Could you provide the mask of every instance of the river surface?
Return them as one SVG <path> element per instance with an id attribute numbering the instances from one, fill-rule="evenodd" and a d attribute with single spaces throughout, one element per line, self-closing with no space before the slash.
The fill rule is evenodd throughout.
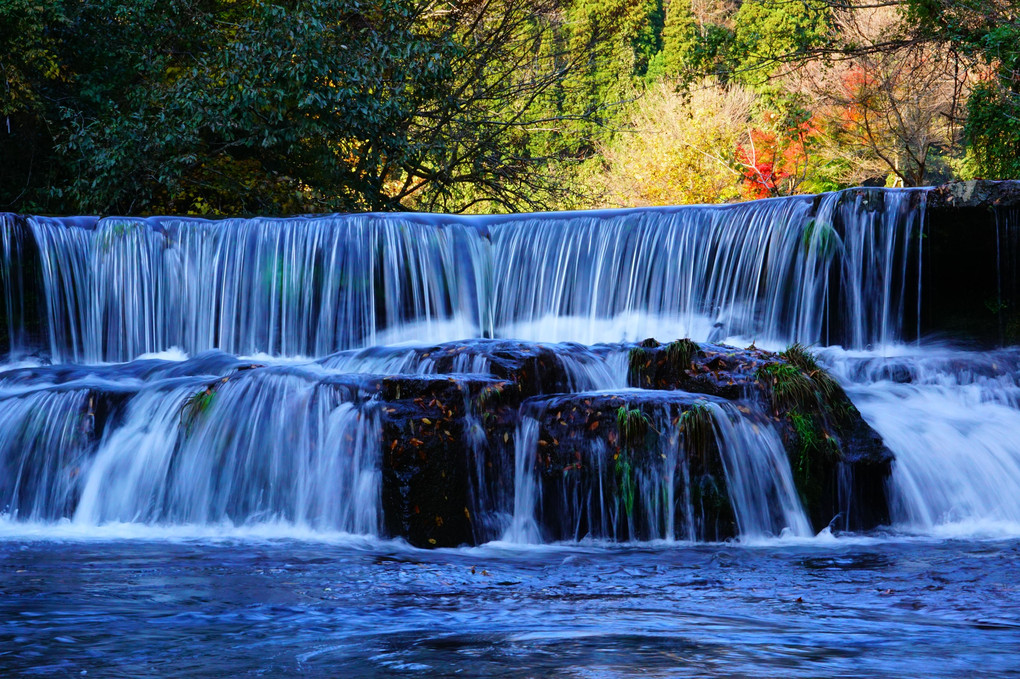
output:
<path id="1" fill-rule="evenodd" d="M 468 549 L 424 551 L 393 542 L 338 536 L 296 540 L 255 534 L 187 536 L 187 530 L 124 526 L 82 538 L 72 528 L 45 528 L 45 537 L 34 536 L 30 526 L 7 524 L 0 544 L 0 672 L 3 676 L 188 677 L 255 676 L 685 677 L 690 676 L 1017 676 L 1020 669 L 1020 585 L 1016 569 L 1020 540 L 931 539 L 894 534 L 741 544 L 580 545 L 525 547 L 496 543 Z"/>

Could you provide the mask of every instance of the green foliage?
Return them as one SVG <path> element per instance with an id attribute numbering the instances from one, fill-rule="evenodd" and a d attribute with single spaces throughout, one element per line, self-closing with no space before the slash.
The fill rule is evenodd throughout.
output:
<path id="1" fill-rule="evenodd" d="M 712 409 L 705 403 L 695 403 L 681 414 L 679 422 L 679 429 L 683 436 L 685 449 L 688 456 L 703 463 L 708 457 L 710 449 L 714 442 L 714 417 Z"/>
<path id="2" fill-rule="evenodd" d="M 448 3 L 431 0 L 87 0 L 2 0 L 0 15 L 0 209 L 42 212 L 261 214 L 375 210 L 486 211 L 728 201 L 739 198 L 747 171 L 783 176 L 782 193 L 831 190 L 891 172 L 908 184 L 949 177 L 1020 178 L 1020 21 L 1014 0 L 903 0 L 901 12 L 819 0 L 746 0 L 740 3 L 693 3 L 689 0 L 512 0 Z M 911 106 L 912 79 L 947 56 L 959 57 L 970 92 L 965 106 L 944 107 L 937 86 L 924 106 Z M 891 33 L 869 43 L 854 32 L 854 13 L 875 9 L 900 18 Z M 828 94 L 824 104 L 791 74 L 804 64 Z M 902 82 L 891 76 L 907 71 L 897 50 L 915 49 L 920 58 Z M 874 68 L 865 75 L 848 66 L 859 56 Z M 935 106 L 939 132 L 925 121 Z M 912 150 L 917 172 L 902 168 Z"/>
<path id="3" fill-rule="evenodd" d="M 784 359 L 804 373 L 813 383 L 817 391 L 820 404 L 830 413 L 839 416 L 846 415 L 841 410 L 848 401 L 842 387 L 823 369 L 818 365 L 816 360 L 804 345 L 796 342 L 780 354 Z"/>
<path id="4" fill-rule="evenodd" d="M 790 418 L 797 438 L 798 456 L 793 469 L 798 487 L 803 488 L 809 485 L 811 480 L 811 455 L 819 450 L 821 438 L 821 434 L 815 422 L 813 417 L 797 412 L 792 412 Z"/>
<path id="5" fill-rule="evenodd" d="M 575 66 L 539 99 L 542 122 L 529 137 L 528 150 L 531 155 L 554 159 L 555 163 L 566 164 L 575 175 L 586 170 L 578 163 L 597 154 L 599 146 L 609 139 L 628 102 L 639 96 L 641 83 L 660 47 L 663 19 L 661 2 L 657 0 L 566 0 L 552 18 L 542 18 L 548 26 L 541 39 L 541 54 L 551 57 L 556 69 L 576 61 Z M 576 186 L 577 191 L 587 191 L 585 186 Z M 560 181 L 570 183 L 565 175 Z"/>
<path id="6" fill-rule="evenodd" d="M 796 412 L 807 413 L 817 413 L 825 417 L 831 416 L 844 421 L 853 409 L 842 388 L 825 370 L 818 366 L 814 358 L 803 345 L 794 344 L 780 355 L 786 362 L 769 362 L 760 367 L 755 376 L 763 385 L 770 396 L 774 410 L 778 413 Z"/>
<path id="7" fill-rule="evenodd" d="M 819 223 L 814 217 L 807 221 L 801 240 L 803 251 L 808 252 L 814 247 L 819 257 L 825 257 L 834 252 L 838 238 L 834 228 L 830 223 L 824 222 Z M 802 347 L 797 343 L 794 347 Z"/>
<path id="8" fill-rule="evenodd" d="M 1004 179 L 1020 179 L 1020 87 L 1010 88 L 1000 86 L 997 81 L 981 83 L 975 87 L 967 101 L 967 118 L 965 133 L 973 153 L 974 172 L 977 176 Z M 1020 41 L 1020 31 L 1016 38 Z"/>
<path id="9" fill-rule="evenodd" d="M 798 366 L 784 362 L 769 362 L 761 366 L 756 372 L 756 378 L 764 384 L 771 398 L 773 407 L 776 412 L 784 412 L 797 409 L 815 409 L 817 401 L 814 383 Z"/>
<path id="10" fill-rule="evenodd" d="M 650 386 L 655 372 L 660 367 L 666 369 L 670 374 L 675 375 L 689 369 L 694 355 L 701 349 L 696 343 L 688 339 L 683 339 L 675 341 L 663 346 L 654 340 L 649 339 L 643 341 L 628 352 L 628 379 L 630 384 L 638 386 Z"/>
<path id="11" fill-rule="evenodd" d="M 619 451 L 614 457 L 614 462 L 619 498 L 628 517 L 632 516 L 637 484 L 634 475 L 634 454 L 648 445 L 650 436 L 654 435 L 654 431 L 646 415 L 637 409 L 629 409 L 622 405 L 617 412 L 617 430 L 619 438 Z"/>
<path id="12" fill-rule="evenodd" d="M 0 99 L 0 116 L 6 117 L 22 113 L 33 113 L 42 108 L 47 85 L 60 79 L 60 63 L 57 54 L 59 44 L 50 28 L 62 25 L 66 21 L 61 2 L 46 3 L 35 0 L 5 0 L 0 6 L 0 73 L 3 95 Z"/>
<path id="13" fill-rule="evenodd" d="M 629 457 L 626 453 L 622 453 L 617 456 L 615 463 L 615 468 L 618 492 L 618 501 L 622 503 L 624 508 L 625 513 L 628 518 L 632 516 L 635 498 L 637 493 L 636 481 L 632 464 Z"/>
<path id="14" fill-rule="evenodd" d="M 546 30 L 553 0 L 512 0 L 446 5 L 430 0 L 311 0 L 287 4 L 265 0 L 127 1 L 55 2 L 48 15 L 19 0 L 11 11 L 18 14 L 16 41 L 5 52 L 38 56 L 18 65 L 18 98 L 4 108 L 39 109 L 40 127 L 53 133 L 44 148 L 55 160 L 25 179 L 55 209 L 86 212 L 224 214 L 416 209 L 458 211 L 481 205 L 505 209 L 544 207 L 559 190 L 551 176 L 531 169 L 545 161 L 527 154 L 528 131 L 537 125 L 539 98 L 573 72 L 583 55 L 540 54 L 536 48 Z M 25 199 L 14 192 L 1 196 L 4 202 L 19 208 Z M 53 96 L 45 95 L 53 72 L 61 74 Z M 42 47 L 34 51 L 19 46 L 33 40 Z M 14 157 L 25 158 L 28 151 L 16 147 Z M 36 32 L 19 29 L 29 19 Z M 4 56 L 4 73 L 14 73 Z M 4 34 L 5 48 L 15 39 Z"/>
<path id="15" fill-rule="evenodd" d="M 628 353 L 628 383 L 633 386 L 643 387 L 642 378 L 645 374 L 646 369 L 651 366 L 652 358 L 652 353 L 640 346 L 632 348 Z M 650 384 L 650 377 L 647 378 L 646 383 Z"/>
<path id="16" fill-rule="evenodd" d="M 640 449 L 647 445 L 649 435 L 654 431 L 646 415 L 637 409 L 629 409 L 625 406 L 621 406 L 617 412 L 617 427 L 620 449 L 626 451 L 632 451 Z"/>
<path id="17" fill-rule="evenodd" d="M 964 135 L 968 143 L 968 174 L 979 177 L 1003 179 L 1020 178 L 1020 7 L 1012 0 L 907 0 L 905 14 L 907 21 L 928 39 L 950 41 L 957 50 L 986 65 L 982 78 L 973 88 L 968 99 Z"/>
<path id="18" fill-rule="evenodd" d="M 208 412 L 214 400 L 215 392 L 213 387 L 209 386 L 186 399 L 181 408 L 180 415 L 180 421 L 183 428 L 189 432 L 204 414 Z"/>
<path id="19" fill-rule="evenodd" d="M 43 188 L 48 169 L 59 162 L 54 158 L 52 131 L 48 123 L 47 112 L 59 96 L 66 78 L 59 56 L 61 45 L 59 31 L 67 22 L 63 2 L 40 2 L 36 0 L 2 0 L 0 4 L 0 210 L 22 207 L 35 210 L 45 204 Z"/>
<path id="20" fill-rule="evenodd" d="M 832 18 L 829 3 L 823 0 L 747 0 L 741 4 L 734 18 L 734 41 L 730 58 L 735 65 L 734 73 L 737 78 L 751 85 L 764 86 L 778 65 L 792 61 L 810 50 L 825 45 L 829 39 Z"/>
<path id="21" fill-rule="evenodd" d="M 686 370 L 691 367 L 692 360 L 696 353 L 700 351 L 699 345 L 693 341 L 685 338 L 670 343 L 664 348 L 665 360 L 671 371 L 678 372 Z"/>

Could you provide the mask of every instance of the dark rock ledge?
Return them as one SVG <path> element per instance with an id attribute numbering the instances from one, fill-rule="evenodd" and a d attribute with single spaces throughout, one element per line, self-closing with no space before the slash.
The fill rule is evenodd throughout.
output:
<path id="1" fill-rule="evenodd" d="M 865 530 L 889 521 L 885 485 L 893 457 L 839 387 L 801 346 L 781 353 L 680 341 L 595 346 L 538 344 L 503 340 L 472 340 L 416 349 L 392 348 L 408 355 L 407 367 L 429 373 L 381 375 L 328 372 L 314 366 L 256 365 L 222 354 L 205 354 L 183 363 L 147 360 L 116 366 L 47 366 L 9 371 L 3 376 L 5 387 L 76 391 L 83 393 L 79 442 L 73 457 L 47 456 L 52 463 L 69 467 L 49 473 L 72 484 L 107 432 L 123 417 L 133 393 L 143 385 L 188 386 L 196 391 L 182 411 L 179 425 L 187 431 L 198 425 L 221 386 L 237 380 L 263 381 L 257 388 L 272 388 L 282 373 L 316 384 L 316 398 L 353 402 L 378 421 L 383 533 L 425 548 L 479 543 L 501 537 L 514 512 L 515 454 L 524 455 L 538 494 L 534 518 L 545 540 L 580 539 L 640 540 L 668 537 L 719 541 L 736 535 L 737 528 L 719 448 L 717 418 L 725 412 L 777 430 L 789 458 L 796 487 L 814 528 Z M 604 389 L 615 365 L 617 388 Z M 69 494 L 70 505 L 57 511 L 73 513 L 74 496 Z"/>

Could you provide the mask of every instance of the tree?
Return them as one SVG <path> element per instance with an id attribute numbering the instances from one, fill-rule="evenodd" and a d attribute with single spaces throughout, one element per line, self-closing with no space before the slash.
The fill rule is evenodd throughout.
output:
<path id="1" fill-rule="evenodd" d="M 735 28 L 731 50 L 732 76 L 752 86 L 766 87 L 779 68 L 829 44 L 832 37 L 832 11 L 825 0 L 746 0 L 733 17 Z"/>
<path id="2" fill-rule="evenodd" d="M 559 190 L 540 170 L 546 160 L 528 153 L 528 132 L 546 119 L 537 101 L 585 60 L 584 54 L 542 54 L 539 49 L 556 6 L 552 0 L 495 0 L 449 3 L 436 0 L 305 0 L 287 5 L 267 0 L 88 0 L 62 3 L 66 23 L 45 25 L 56 36 L 64 84 L 42 107 L 59 170 L 36 186 L 51 204 L 89 212 L 267 213 L 354 210 L 426 209 L 456 211 L 483 204 L 498 210 L 548 206 Z"/>
<path id="3" fill-rule="evenodd" d="M 41 3 L 34 0 L 7 0 L 0 4 L 0 210 L 19 205 L 38 205 L 37 187 L 46 181 L 46 168 L 53 163 L 52 152 L 53 140 L 46 118 L 47 103 L 62 77 L 59 56 L 59 41 L 53 29 L 62 25 L 65 19 L 61 3 Z"/>
<path id="4" fill-rule="evenodd" d="M 973 69 L 977 80 L 967 100 L 967 114 L 964 128 L 970 159 L 973 163 L 971 173 L 981 176 L 1000 178 L 1020 178 L 1020 7 L 1012 0 L 906 0 L 907 20 L 916 25 L 919 33 L 932 41 L 948 43 L 982 67 Z"/>
<path id="5" fill-rule="evenodd" d="M 856 46 L 838 60 L 816 58 L 796 65 L 783 80 L 813 102 L 820 126 L 830 137 L 829 152 L 848 162 L 845 183 L 858 183 L 876 177 L 892 176 L 897 185 L 920 186 L 945 177 L 947 158 L 958 153 L 962 98 L 966 90 L 966 73 L 955 51 L 943 44 L 912 38 L 895 8 L 878 7 L 843 11 L 837 14 L 844 43 Z"/>
<path id="6" fill-rule="evenodd" d="M 653 59 L 649 68 L 651 79 L 664 78 L 676 80 L 686 85 L 694 84 L 709 75 L 720 76 L 729 70 L 726 65 L 727 53 L 733 40 L 733 31 L 730 19 L 736 9 L 726 0 L 708 1 L 672 0 L 667 4 L 662 37 L 662 49 Z"/>
<path id="7" fill-rule="evenodd" d="M 602 148 L 607 170 L 600 178 L 603 191 L 603 203 L 612 206 L 635 206 L 722 202 L 738 198 L 742 173 L 736 154 L 749 129 L 754 101 L 754 94 L 740 85 L 723 86 L 709 80 L 688 91 L 679 91 L 668 83 L 661 83 L 650 90 L 640 102 L 632 107 L 616 140 Z"/>

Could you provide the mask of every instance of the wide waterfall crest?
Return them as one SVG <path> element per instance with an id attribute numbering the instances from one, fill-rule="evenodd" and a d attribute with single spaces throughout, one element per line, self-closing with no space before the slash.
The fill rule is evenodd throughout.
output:
<path id="1" fill-rule="evenodd" d="M 377 535 L 386 533 L 379 479 L 396 474 L 377 445 L 390 421 L 378 401 L 389 376 L 414 376 L 422 389 L 460 383 L 475 504 L 462 508 L 477 537 L 527 543 L 548 539 L 712 539 L 698 515 L 702 492 L 668 418 L 656 420 L 655 464 L 622 469 L 610 438 L 591 442 L 583 451 L 594 471 L 591 485 L 573 484 L 540 469 L 538 425 L 528 412 L 496 441 L 484 441 L 481 396 L 503 388 L 511 345 L 472 351 L 486 342 L 531 342 L 524 353 L 559 377 L 552 394 L 535 391 L 529 409 L 558 394 L 625 393 L 630 387 L 628 343 L 653 337 L 781 348 L 795 342 L 822 347 L 821 358 L 896 457 L 889 493 L 894 526 L 920 532 L 984 522 L 1020 532 L 1020 449 L 1012 442 L 1020 425 L 1020 364 L 1012 348 L 990 355 L 921 343 L 927 269 L 926 190 L 859 189 L 730 205 L 478 217 L 396 214 L 210 220 L 189 218 L 48 218 L 0 214 L 0 351 L 9 362 L 0 367 L 0 513 L 15 521 L 71 520 L 84 527 L 118 522 L 195 525 L 281 523 L 318 530 Z M 744 537 L 811 533 L 784 444 L 766 413 L 710 402 L 733 518 Z M 1017 214 L 996 213 L 997 298 L 984 302 L 996 309 L 1016 286 Z M 420 348 L 442 343 L 456 356 L 448 360 Z M 212 395 L 197 412 L 193 401 L 206 390 Z M 412 426 L 400 441 L 419 441 Z M 177 363 L 151 357 L 178 354 Z"/>
<path id="2" fill-rule="evenodd" d="M 924 193 L 888 190 L 783 198 L 736 205 L 502 217 L 346 215 L 288 219 L 207 220 L 175 218 L 76 220 L 30 217 L 20 242 L 4 228 L 4 275 L 15 269 L 12 258 L 30 242 L 38 249 L 45 304 L 46 350 L 56 361 L 123 361 L 176 346 L 191 354 L 214 348 L 240 355 L 321 356 L 338 350 L 409 341 L 426 335 L 434 341 L 490 336 L 542 341 L 614 342 L 657 334 L 717 341 L 730 337 L 773 342 L 837 343 L 857 347 L 898 338 L 906 298 L 914 296 L 902 270 L 919 249 Z M 16 349 L 24 344 L 19 333 L 8 327 L 8 344 Z"/>

